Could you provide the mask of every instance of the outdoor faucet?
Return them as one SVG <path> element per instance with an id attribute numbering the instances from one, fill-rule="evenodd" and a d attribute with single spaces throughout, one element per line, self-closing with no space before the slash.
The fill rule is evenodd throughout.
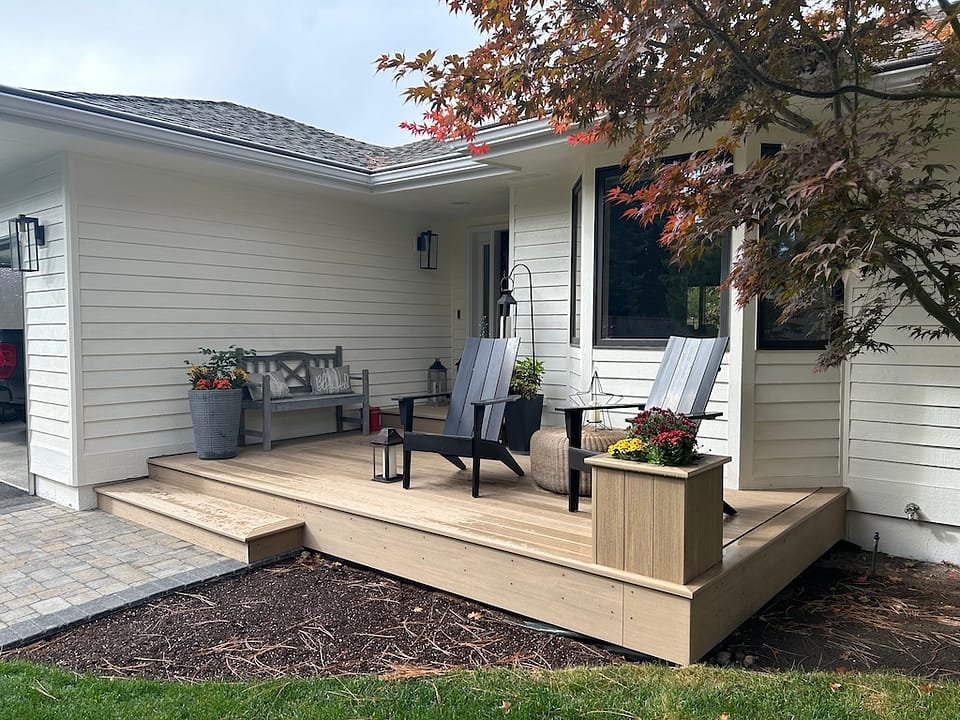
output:
<path id="1" fill-rule="evenodd" d="M 914 521 L 918 519 L 920 514 L 920 507 L 916 503 L 910 502 L 904 507 L 904 512 L 909 520 Z"/>

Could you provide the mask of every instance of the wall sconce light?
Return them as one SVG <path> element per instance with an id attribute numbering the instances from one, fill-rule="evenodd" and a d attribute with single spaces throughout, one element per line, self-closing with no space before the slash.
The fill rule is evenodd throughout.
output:
<path id="1" fill-rule="evenodd" d="M 501 278 L 501 295 L 498 301 L 500 320 L 500 337 L 513 337 L 515 333 L 515 324 L 513 316 L 518 304 L 513 295 L 514 284 L 513 277 L 518 269 L 524 269 L 528 276 L 530 315 L 531 349 L 531 358 L 536 362 L 535 349 L 535 331 L 533 297 L 532 274 L 528 266 L 522 263 L 516 263 L 508 273 Z"/>
<path id="2" fill-rule="evenodd" d="M 35 272 L 39 270 L 39 261 L 38 248 L 45 246 L 45 235 L 44 228 L 37 218 L 21 215 L 8 221 L 9 235 L 5 238 L 0 238 L 0 267 L 9 267 L 24 272 Z"/>
<path id="3" fill-rule="evenodd" d="M 427 229 L 418 234 L 417 239 L 417 249 L 419 253 L 419 265 L 420 269 L 429 269 L 433 270 L 437 269 L 438 243 L 438 235 Z"/>
<path id="4" fill-rule="evenodd" d="M 398 448 L 403 446 L 403 436 L 392 428 L 383 428 L 370 443 L 373 448 L 373 480 L 386 483 L 396 482 L 402 478 L 400 466 L 398 460 Z"/>

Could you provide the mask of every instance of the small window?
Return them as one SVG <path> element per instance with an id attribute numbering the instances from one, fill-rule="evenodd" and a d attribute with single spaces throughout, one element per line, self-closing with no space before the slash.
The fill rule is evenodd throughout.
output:
<path id="1" fill-rule="evenodd" d="M 582 266 L 582 244 L 580 240 L 581 207 L 582 197 L 582 179 L 578 179 L 572 190 L 571 217 L 571 260 L 570 283 L 570 345 L 579 345 L 581 329 Z"/>
<path id="2" fill-rule="evenodd" d="M 729 238 L 719 247 L 709 250 L 693 264 L 681 266 L 671 262 L 671 252 L 660 244 L 660 238 L 665 224 L 663 220 L 644 225 L 635 220 L 623 217 L 623 207 L 606 202 L 606 197 L 611 189 L 620 185 L 621 167 L 610 167 L 597 170 L 597 258 L 596 283 L 597 345 L 661 345 L 671 335 L 694 337 L 715 337 L 726 330 L 726 292 L 720 288 L 725 268 L 728 264 Z M 665 160 L 683 160 L 685 156 Z"/>
<path id="3" fill-rule="evenodd" d="M 825 348 L 829 337 L 829 313 L 825 310 L 831 305 L 842 301 L 842 285 L 838 285 L 823 301 L 820 309 L 814 308 L 783 323 L 778 322 L 782 313 L 780 307 L 772 297 L 762 297 L 758 303 L 757 334 L 757 349 L 788 350 L 821 350 Z M 793 237 L 786 235 L 778 235 L 777 252 L 786 255 L 793 251 L 794 244 Z M 761 144 L 761 157 L 771 157 L 781 149 L 779 144 Z M 768 233 L 775 231 L 765 222 L 759 232 Z"/>

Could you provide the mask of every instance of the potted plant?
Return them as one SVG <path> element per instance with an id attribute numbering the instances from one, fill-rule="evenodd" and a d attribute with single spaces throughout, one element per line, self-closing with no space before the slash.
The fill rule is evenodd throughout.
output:
<path id="1" fill-rule="evenodd" d="M 245 357 L 256 353 L 232 345 L 226 350 L 198 349 L 209 357 L 205 362 L 196 364 L 189 360 L 183 361 L 190 366 L 186 372 L 191 386 L 188 396 L 198 459 L 224 459 L 236 456 L 242 405 L 242 393 L 247 381 L 247 374 L 241 366 Z"/>
<path id="2" fill-rule="evenodd" d="M 531 436 L 540 429 L 543 403 L 543 395 L 541 391 L 544 372 L 544 363 L 531 358 L 521 358 L 516 361 L 509 386 L 509 395 L 519 395 L 520 399 L 506 404 L 505 410 L 506 436 L 509 450 L 529 453 Z"/>

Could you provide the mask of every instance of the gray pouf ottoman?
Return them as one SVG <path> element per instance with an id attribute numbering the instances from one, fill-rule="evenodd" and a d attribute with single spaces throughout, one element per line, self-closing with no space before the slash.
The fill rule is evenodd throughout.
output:
<path id="1" fill-rule="evenodd" d="M 537 431 L 531 438 L 530 454 L 531 474 L 537 486 L 555 493 L 568 494 L 568 443 L 564 428 L 560 427 L 549 427 Z M 604 452 L 610 444 L 626 437 L 626 431 L 583 427 L 581 446 L 585 449 Z M 582 475 L 580 486 L 580 496 L 591 496 L 592 485 L 590 475 Z"/>

